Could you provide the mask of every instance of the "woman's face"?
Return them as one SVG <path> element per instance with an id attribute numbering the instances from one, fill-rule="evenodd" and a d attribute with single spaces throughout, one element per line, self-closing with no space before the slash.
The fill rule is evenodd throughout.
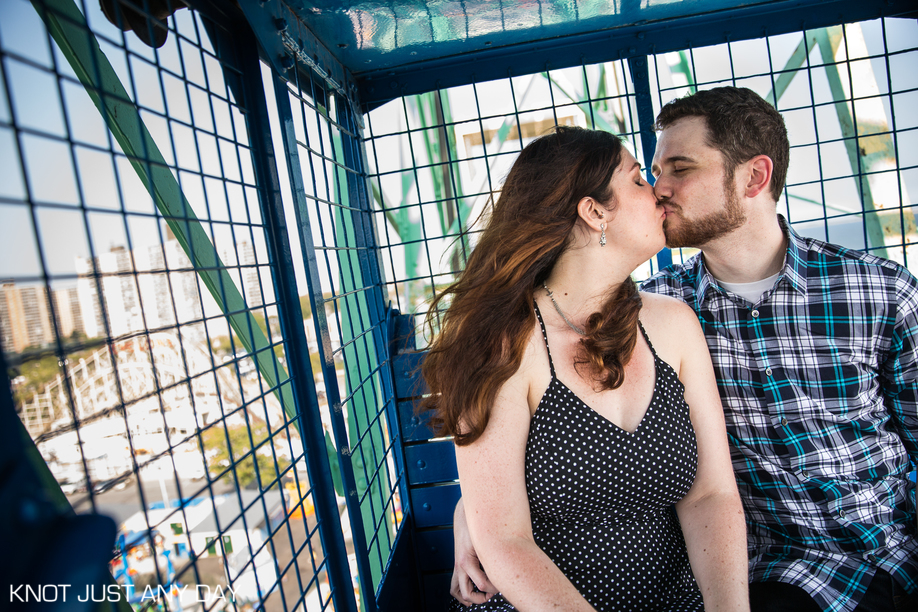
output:
<path id="1" fill-rule="evenodd" d="M 665 247 L 665 235 L 663 231 L 664 209 L 658 205 L 652 186 L 645 181 L 640 165 L 629 151 L 623 149 L 621 163 L 615 171 L 611 182 L 614 200 L 614 213 L 606 228 L 608 245 L 621 252 L 634 253 L 638 266 Z"/>

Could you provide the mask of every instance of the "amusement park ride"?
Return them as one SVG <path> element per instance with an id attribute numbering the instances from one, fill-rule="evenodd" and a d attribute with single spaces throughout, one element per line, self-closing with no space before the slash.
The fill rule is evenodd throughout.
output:
<path id="1" fill-rule="evenodd" d="M 619 133 L 647 168 L 655 147 L 654 116 L 662 103 L 696 89 L 731 83 L 751 87 L 777 106 L 790 128 L 796 175 L 789 176 L 784 212 L 797 231 L 879 254 L 918 270 L 914 194 L 918 193 L 918 12 L 908 0 L 362 0 L 7 0 L 0 4 L 0 473 L 0 573 L 19 585 L 70 585 L 72 594 L 140 585 L 139 557 L 162 596 L 85 603 L 32 589 L 47 610 L 119 609 L 430 610 L 444 607 L 452 561 L 452 510 L 460 494 L 451 440 L 436 439 L 413 409 L 425 339 L 418 323 L 433 293 L 456 276 L 474 242 L 475 224 L 522 145 L 555 124 L 583 125 Z M 640 271 L 646 275 L 689 253 L 663 250 Z M 129 515 L 113 521 L 112 492 L 124 496 Z M 190 596 L 189 585 L 222 590 L 205 602 Z"/>

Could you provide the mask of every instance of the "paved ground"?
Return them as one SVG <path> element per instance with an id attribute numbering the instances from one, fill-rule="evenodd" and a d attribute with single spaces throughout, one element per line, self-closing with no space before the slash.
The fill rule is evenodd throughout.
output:
<path id="1" fill-rule="evenodd" d="M 104 492 L 94 494 L 95 506 L 98 512 L 112 517 L 119 524 L 143 508 L 139 489 L 135 479 L 131 479 L 122 488 L 114 488 Z M 163 501 L 163 488 L 170 502 L 178 499 L 178 490 L 174 479 L 154 480 L 145 479 L 143 483 L 143 500 L 148 507 L 153 503 Z M 179 481 L 183 498 L 190 498 L 201 493 L 207 486 L 206 480 L 192 480 L 184 479 Z M 67 496 L 78 513 L 90 512 L 92 508 L 87 491 Z M 234 490 L 232 485 L 218 482 L 211 485 L 214 496 Z"/>
<path id="2" fill-rule="evenodd" d="M 306 520 L 291 518 L 289 524 L 291 537 L 283 530 L 274 537 L 278 565 L 284 574 L 281 580 L 283 595 L 279 592 L 272 593 L 265 603 L 265 612 L 291 612 L 295 610 L 321 611 L 334 609 L 330 600 L 330 591 L 325 573 L 321 571 L 315 580 L 315 568 L 321 565 L 324 558 L 314 516 L 309 516 Z M 350 559 L 354 556 L 350 538 L 345 538 Z M 295 555 L 296 563 L 290 564 Z"/>
<path id="3" fill-rule="evenodd" d="M 324 557 L 314 515 L 309 515 L 306 519 L 293 517 L 272 538 L 273 548 L 268 548 L 276 558 L 281 574 L 281 590 L 276 590 L 266 599 L 264 608 L 266 612 L 320 611 L 333 610 L 327 578 L 323 571 L 315 572 L 323 564 Z M 98 512 L 110 516 L 119 524 L 143 508 L 139 489 L 135 480 L 131 480 L 125 486 L 94 494 L 95 506 Z M 201 558 L 196 563 L 200 579 L 189 571 L 183 583 L 194 584 L 199 580 L 206 584 L 226 584 L 221 558 Z M 147 506 L 163 500 L 163 487 L 168 500 L 173 501 L 179 497 L 175 482 L 152 480 L 143 483 L 143 501 Z M 181 480 L 181 495 L 187 498 L 197 495 L 206 487 L 206 481 Z M 83 492 L 67 496 L 78 512 L 89 512 L 92 508 L 88 494 Z M 212 485 L 214 495 L 232 491 L 232 485 L 216 484 Z M 352 544 L 346 529 L 346 545 L 351 561 L 353 557 Z"/>

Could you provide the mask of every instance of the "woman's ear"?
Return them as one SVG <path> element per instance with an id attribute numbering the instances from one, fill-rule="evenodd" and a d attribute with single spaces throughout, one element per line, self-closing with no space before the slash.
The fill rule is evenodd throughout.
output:
<path id="1" fill-rule="evenodd" d="M 602 206 L 591 197 L 584 197 L 578 203 L 577 209 L 579 217 L 592 229 L 596 231 L 601 231 L 601 225 L 607 223 L 606 212 Z"/>

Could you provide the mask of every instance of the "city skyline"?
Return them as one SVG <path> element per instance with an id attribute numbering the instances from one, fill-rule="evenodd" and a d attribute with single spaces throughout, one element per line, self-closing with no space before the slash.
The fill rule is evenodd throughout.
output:
<path id="1" fill-rule="evenodd" d="M 199 280 L 193 265 L 177 240 L 169 234 L 164 242 L 129 250 L 119 244 L 92 259 L 78 255 L 74 257 L 75 286 L 54 288 L 39 282 L 18 284 L 16 279 L 0 279 L 0 345 L 5 353 L 20 353 L 31 347 L 43 348 L 55 342 L 54 312 L 59 338 L 69 338 L 77 331 L 87 338 L 108 337 L 114 338 L 135 332 L 169 327 L 202 319 L 205 311 L 201 298 L 212 299 L 198 287 Z M 250 308 L 262 307 L 264 299 L 254 246 L 249 241 L 241 241 L 219 253 Z M 99 299 L 99 288 L 104 299 Z"/>

